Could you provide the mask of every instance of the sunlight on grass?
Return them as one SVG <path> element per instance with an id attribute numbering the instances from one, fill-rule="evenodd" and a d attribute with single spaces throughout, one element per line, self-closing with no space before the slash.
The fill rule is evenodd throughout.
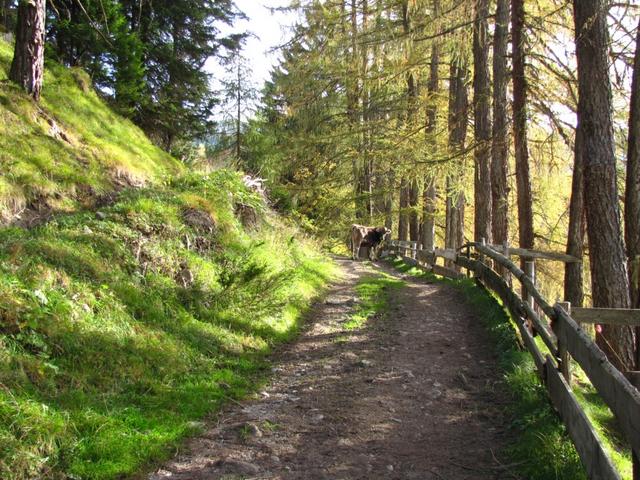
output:
<path id="1" fill-rule="evenodd" d="M 404 282 L 386 274 L 378 274 L 371 276 L 366 276 L 361 278 L 355 288 L 359 301 L 355 308 L 354 312 L 343 326 L 348 330 L 354 330 L 363 327 L 369 319 L 379 314 L 383 314 L 389 309 L 389 300 L 395 291 L 403 286 Z"/>
<path id="2" fill-rule="evenodd" d="M 58 478 L 63 473 L 73 478 L 112 479 L 134 474 L 149 463 L 168 456 L 186 435 L 194 433 L 192 424 L 230 399 L 239 398 L 254 390 L 267 372 L 265 358 L 275 344 L 293 337 L 309 304 L 337 274 L 337 269 L 310 241 L 302 239 L 296 229 L 269 213 L 261 198 L 244 187 L 239 173 L 219 171 L 206 176 L 190 175 L 163 187 L 123 191 L 116 203 L 103 209 L 104 220 L 90 213 L 67 214 L 33 230 L 9 228 L 0 231 L 0 465 L 0 479 Z M 248 229 L 236 214 L 237 203 L 256 206 L 260 224 Z M 186 216 L 197 205 L 202 218 L 212 217 L 206 230 Z"/>
<path id="3" fill-rule="evenodd" d="M 36 201 L 58 211 L 75 211 L 100 195 L 113 190 L 116 184 L 127 185 L 158 184 L 168 176 L 182 171 L 184 167 L 176 160 L 153 144 L 133 123 L 113 113 L 91 88 L 91 81 L 85 73 L 78 69 L 68 69 L 52 62 L 47 63 L 41 103 L 37 104 L 11 82 L 0 82 L 0 163 L 2 167 L 0 182 L 0 219 L 8 220 L 30 203 Z M 0 39 L 0 79 L 5 78 L 12 58 L 12 47 Z M 54 138 L 51 134 L 51 122 L 55 122 L 66 138 Z"/>

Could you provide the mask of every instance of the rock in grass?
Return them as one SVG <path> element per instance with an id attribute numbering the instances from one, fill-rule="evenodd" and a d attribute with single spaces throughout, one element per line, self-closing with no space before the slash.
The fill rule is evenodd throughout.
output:
<path id="1" fill-rule="evenodd" d="M 106 220 L 107 216 L 104 212 L 98 211 L 95 214 L 96 219 L 103 221 Z"/>

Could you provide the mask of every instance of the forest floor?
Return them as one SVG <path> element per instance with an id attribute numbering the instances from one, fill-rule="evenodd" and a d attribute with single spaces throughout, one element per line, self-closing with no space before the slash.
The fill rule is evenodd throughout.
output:
<path id="1" fill-rule="evenodd" d="M 504 385 L 486 332 L 461 294 L 450 285 L 402 276 L 386 266 L 339 260 L 344 275 L 327 297 L 309 312 L 306 327 L 296 342 L 286 346 L 274 355 L 272 378 L 256 398 L 231 405 L 210 420 L 203 434 L 190 440 L 178 456 L 149 476 L 149 480 L 278 479 L 404 479 L 437 480 L 518 478 L 509 468 L 503 450 L 512 440 L 506 424 Z M 354 329 L 352 320 L 358 309 L 357 285 L 371 276 L 385 278 L 391 275 L 402 279 L 395 288 L 385 288 L 386 308 Z"/>

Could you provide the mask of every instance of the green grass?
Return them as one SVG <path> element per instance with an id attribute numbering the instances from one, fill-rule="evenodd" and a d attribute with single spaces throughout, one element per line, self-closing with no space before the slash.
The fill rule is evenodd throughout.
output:
<path id="1" fill-rule="evenodd" d="M 454 281 L 436 276 L 408 266 L 400 259 L 396 259 L 392 262 L 396 268 L 406 273 L 450 284 L 457 288 L 481 319 L 490 336 L 494 350 L 499 357 L 500 366 L 503 373 L 506 392 L 510 398 L 508 414 L 512 420 L 510 427 L 517 441 L 507 449 L 507 453 L 515 466 L 513 470 L 527 480 L 585 480 L 586 476 L 578 455 L 559 418 L 551 407 L 545 388 L 541 385 L 536 373 L 535 365 L 529 353 L 519 349 L 515 326 L 499 301 L 485 290 L 480 288 L 471 280 Z"/>
<path id="2" fill-rule="evenodd" d="M 363 327 L 367 321 L 376 315 L 383 314 L 389 309 L 389 300 L 395 291 L 403 286 L 405 283 L 384 273 L 362 277 L 358 282 L 355 288 L 359 301 L 349 319 L 344 325 L 347 330 L 354 330 Z"/>
<path id="3" fill-rule="evenodd" d="M 628 443 L 624 439 L 616 419 L 612 412 L 599 395 L 586 376 L 574 362 L 573 371 L 574 384 L 572 390 L 590 420 L 617 470 L 624 479 L 631 479 L 633 474 L 631 451 Z"/>
<path id="4" fill-rule="evenodd" d="M 44 206 L 59 211 L 76 211 L 82 207 L 91 206 L 99 195 L 112 191 L 117 185 L 161 184 L 168 176 L 181 172 L 184 167 L 176 160 L 152 144 L 139 128 L 111 111 L 90 87 L 91 80 L 80 69 L 68 69 L 51 62 L 47 62 L 41 101 L 38 105 L 7 79 L 14 48 L 0 39 L 0 221 L 7 222 L 28 206 Z M 50 121 L 54 121 L 66 136 L 67 140 L 52 137 Z"/>
<path id="5" fill-rule="evenodd" d="M 115 479 L 134 474 L 151 462 L 167 457 L 185 437 L 199 430 L 199 420 L 232 398 L 239 398 L 254 390 L 267 374 L 266 357 L 274 344 L 293 338 L 304 311 L 338 270 L 292 227 L 270 213 L 261 198 L 244 188 L 239 174 L 223 170 L 203 177 L 194 175 L 173 180 L 168 185 L 123 191 L 116 203 L 101 210 L 107 218 L 100 220 L 91 212 L 68 214 L 32 230 L 6 228 L 0 231 L 0 478 L 8 480 L 43 478 Z M 238 204 L 255 210 L 260 223 L 244 226 L 238 217 Z M 207 222 L 190 222 L 188 214 L 195 212 Z"/>

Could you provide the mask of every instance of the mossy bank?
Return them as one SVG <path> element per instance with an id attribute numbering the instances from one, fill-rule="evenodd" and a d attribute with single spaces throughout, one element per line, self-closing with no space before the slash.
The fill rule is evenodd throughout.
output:
<path id="1" fill-rule="evenodd" d="M 171 448 L 198 426 L 194 423 L 229 399 L 247 394 L 263 376 L 264 358 L 273 344 L 291 338 L 305 309 L 335 273 L 333 265 L 317 253 L 310 242 L 300 239 L 295 229 L 270 213 L 261 196 L 247 189 L 238 173 L 221 170 L 209 175 L 177 179 L 165 187 L 124 191 L 114 205 L 98 211 L 63 216 L 35 229 L 5 228 L 0 234 L 0 470 L 2 479 L 53 478 L 66 474 L 74 478 L 117 478 L 137 471 L 149 462 L 167 455 Z"/>

